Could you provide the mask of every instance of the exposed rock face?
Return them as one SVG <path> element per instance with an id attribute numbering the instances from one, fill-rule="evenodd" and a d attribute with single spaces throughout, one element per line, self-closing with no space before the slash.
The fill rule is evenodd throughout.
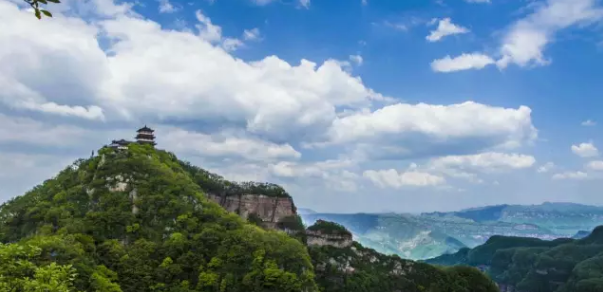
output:
<path id="1" fill-rule="evenodd" d="M 263 225 L 269 228 L 276 228 L 276 224 L 285 218 L 296 215 L 295 207 L 292 199 L 285 197 L 269 197 L 264 195 L 246 194 L 231 196 L 221 196 L 213 194 L 208 194 L 209 198 L 219 204 L 228 211 L 239 214 L 242 218 L 246 219 L 253 213 L 263 220 Z"/>
<path id="2" fill-rule="evenodd" d="M 345 248 L 351 246 L 353 242 L 352 237 L 353 236 L 341 235 L 326 234 L 320 231 L 316 231 L 306 230 L 307 240 L 307 244 L 310 246 L 332 246 L 340 248 Z"/>

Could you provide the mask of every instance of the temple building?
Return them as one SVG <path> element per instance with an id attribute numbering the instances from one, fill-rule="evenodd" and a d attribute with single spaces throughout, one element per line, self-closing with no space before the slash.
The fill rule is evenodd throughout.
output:
<path id="1" fill-rule="evenodd" d="M 145 125 L 145 126 L 137 131 L 136 141 L 140 144 L 150 144 L 154 146 L 156 145 L 155 141 L 154 130 L 153 130 Z"/>
<path id="2" fill-rule="evenodd" d="M 117 140 L 112 140 L 112 143 L 108 147 L 120 150 L 128 150 L 128 145 L 132 143 L 147 144 L 154 146 L 156 145 L 155 141 L 154 130 L 150 128 L 145 125 L 144 127 L 137 130 L 137 134 L 135 138 L 137 142 L 128 141 L 123 139 Z"/>
<path id="3" fill-rule="evenodd" d="M 120 150 L 126 150 L 128 149 L 128 145 L 133 142 L 131 142 L 123 139 L 119 140 L 113 140 L 109 147 L 114 148 Z"/>

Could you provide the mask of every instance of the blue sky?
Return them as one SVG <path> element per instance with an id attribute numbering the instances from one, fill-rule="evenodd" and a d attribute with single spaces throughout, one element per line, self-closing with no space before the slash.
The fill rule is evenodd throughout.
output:
<path id="1" fill-rule="evenodd" d="M 235 180 L 260 180 L 283 184 L 300 206 L 326 212 L 441 211 L 501 203 L 533 204 L 548 201 L 566 201 L 602 205 L 603 161 L 599 152 L 603 102 L 601 81 L 603 64 L 603 2 L 595 0 L 558 0 L 520 1 L 498 0 L 383 1 L 265 0 L 157 1 L 69 0 L 50 9 L 56 17 L 37 21 L 18 0 L 0 0 L 0 42 L 8 45 L 0 51 L 0 165 L 0 202 L 18 195 L 115 138 L 129 138 L 137 127 L 145 123 L 157 129 L 159 147 L 176 153 L 179 157 Z"/>

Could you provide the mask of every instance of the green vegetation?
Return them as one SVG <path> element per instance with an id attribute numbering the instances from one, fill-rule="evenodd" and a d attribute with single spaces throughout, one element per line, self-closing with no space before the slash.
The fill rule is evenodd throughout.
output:
<path id="1" fill-rule="evenodd" d="M 40 8 L 40 4 L 46 4 L 53 3 L 57 4 L 61 2 L 58 0 L 22 0 L 31 6 L 34 10 L 34 14 L 38 19 L 42 19 L 42 15 L 49 17 L 52 17 L 52 14 L 48 11 L 44 9 Z"/>
<path id="2" fill-rule="evenodd" d="M 351 237 L 352 235 L 350 231 L 349 231 L 343 226 L 337 223 L 322 220 L 318 220 L 314 225 L 310 226 L 307 230 L 313 231 L 320 232 L 324 234 L 333 235 L 346 236 Z"/>
<path id="3" fill-rule="evenodd" d="M 228 213 L 218 205 L 206 199 L 198 185 L 194 183 L 173 154 L 155 150 L 147 146 L 132 144 L 127 152 L 115 152 L 108 148 L 101 149 L 100 156 L 87 160 L 80 160 L 33 190 L 2 205 L 0 209 L 0 242 L 11 244 L 1 246 L 2 276 L 0 285 L 16 288 L 1 291 L 256 291 L 316 291 L 312 264 L 305 246 L 283 232 L 267 231 L 246 223 L 234 214 Z M 32 285 L 59 285 L 49 290 L 35 290 Z M 125 186 L 119 181 L 128 181 Z"/>
<path id="4" fill-rule="evenodd" d="M 190 175 L 194 182 L 200 186 L 205 192 L 221 196 L 235 196 L 245 194 L 251 194 L 264 195 L 270 197 L 283 197 L 290 198 L 290 196 L 281 186 L 270 183 L 246 182 L 232 182 L 227 180 L 221 176 L 210 172 L 186 162 L 179 161 L 180 166 Z"/>
<path id="5" fill-rule="evenodd" d="M 580 240 L 566 239 L 559 239 L 551 241 L 547 241 L 530 238 L 495 236 L 489 239 L 486 243 L 471 250 L 463 250 L 453 255 L 446 255 L 426 261 L 433 264 L 450 265 L 468 264 L 485 268 L 492 279 L 499 283 L 514 286 L 520 291 L 551 292 L 586 292 L 603 291 L 603 226 L 599 226 L 588 236 Z"/>
<path id="6" fill-rule="evenodd" d="M 329 246 L 313 247 L 309 249 L 316 271 L 316 279 L 321 291 L 338 292 L 346 292 L 373 291 L 377 292 L 396 291 L 463 292 L 498 292 L 496 285 L 483 274 L 474 268 L 466 267 L 438 268 L 430 265 L 402 259 L 397 256 L 387 256 L 370 249 L 364 247 L 357 242 L 350 247 L 342 249 Z"/>
<path id="7" fill-rule="evenodd" d="M 228 181 L 215 179 L 209 173 L 180 161 L 171 153 L 132 143 L 127 151 L 116 151 L 109 148 L 100 149 L 99 156 L 86 160 L 79 160 L 33 190 L 0 206 L 0 291 L 35 292 L 101 291 L 106 292 L 154 291 L 185 292 L 193 291 L 214 292 L 302 292 L 322 291 L 371 292 L 418 291 L 485 292 L 495 291 L 490 281 L 474 268 L 441 268 L 383 255 L 357 244 L 344 250 L 331 247 L 305 247 L 304 227 L 298 215 L 285 218 L 275 225 L 287 232 L 265 230 L 251 223 L 262 225 L 261 218 L 251 215 L 246 222 L 236 215 L 228 212 L 204 196 L 203 191 L 212 186 L 232 186 Z M 352 234 L 340 225 L 328 222 L 319 222 L 315 228 L 334 234 Z M 266 184 L 241 184 L 242 188 L 251 192 L 259 185 L 259 192 L 277 189 Z M 278 197 L 286 194 L 283 190 L 272 194 Z M 314 264 L 319 271 L 316 276 Z"/>

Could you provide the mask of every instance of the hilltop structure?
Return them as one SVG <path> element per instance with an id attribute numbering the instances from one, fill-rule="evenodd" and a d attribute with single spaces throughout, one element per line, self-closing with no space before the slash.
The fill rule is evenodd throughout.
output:
<path id="1" fill-rule="evenodd" d="M 129 144 L 133 143 L 153 145 L 153 148 L 156 144 L 155 139 L 154 130 L 150 128 L 145 125 L 144 127 L 137 130 L 137 134 L 135 138 L 136 142 L 129 141 L 124 139 L 116 140 L 112 140 L 112 143 L 108 147 L 120 150 L 127 150 Z"/>
<path id="2" fill-rule="evenodd" d="M 138 130 L 137 131 L 136 141 L 140 144 L 149 144 L 153 146 L 157 145 L 156 144 L 154 140 L 155 138 L 154 134 L 154 130 L 150 128 L 145 125 L 144 127 Z"/>

